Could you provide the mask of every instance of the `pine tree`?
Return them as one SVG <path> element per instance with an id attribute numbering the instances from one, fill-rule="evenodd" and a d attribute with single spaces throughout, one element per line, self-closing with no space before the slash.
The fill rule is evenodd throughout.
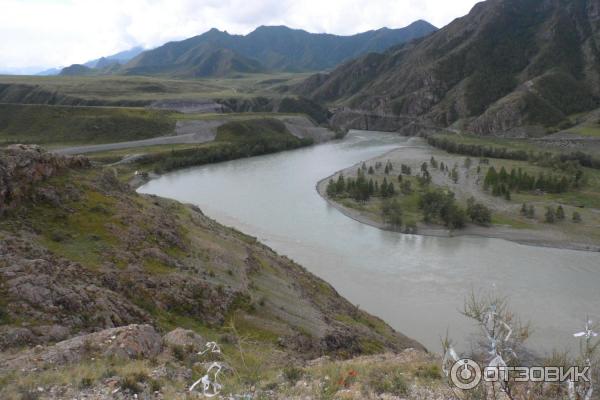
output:
<path id="1" fill-rule="evenodd" d="M 565 213 L 563 208 L 560 204 L 557 208 L 556 213 L 556 219 L 560 221 L 564 220 L 565 218 Z"/>
<path id="2" fill-rule="evenodd" d="M 467 157 L 464 162 L 464 165 L 466 169 L 470 169 L 471 165 L 472 165 L 472 161 L 471 158 Z"/>
<path id="3" fill-rule="evenodd" d="M 545 216 L 545 222 L 548 223 L 554 223 L 556 218 L 555 212 L 552 208 L 548 207 Z"/>
<path id="4" fill-rule="evenodd" d="M 528 209 L 526 204 L 524 203 L 523 203 L 521 208 L 520 213 L 523 216 L 527 216 Z"/>
<path id="5" fill-rule="evenodd" d="M 410 181 L 405 181 L 401 183 L 400 188 L 401 192 L 405 195 L 410 195 L 412 192 L 412 185 Z"/>
<path id="6" fill-rule="evenodd" d="M 369 166 L 368 170 L 368 174 L 373 175 L 375 172 L 373 168 L 373 166 Z"/>
<path id="7" fill-rule="evenodd" d="M 494 167 L 493 166 L 488 169 L 488 171 L 484 180 L 484 190 L 487 190 L 486 191 L 491 187 L 495 190 L 496 185 L 498 181 L 498 175 Z"/>
<path id="8" fill-rule="evenodd" d="M 388 197 L 389 191 L 387 179 L 384 177 L 383 181 L 380 187 L 380 193 L 381 197 Z"/>
<path id="9" fill-rule="evenodd" d="M 327 192 L 327 196 L 331 198 L 335 197 L 337 194 L 337 186 L 334 182 L 332 178 L 328 183 L 326 191 Z"/>
<path id="10" fill-rule="evenodd" d="M 345 192 L 346 190 L 345 180 L 343 174 L 340 174 L 338 178 L 336 186 L 336 190 L 337 194 L 341 194 Z"/>
<path id="11" fill-rule="evenodd" d="M 430 160 L 430 165 L 433 167 L 431 168 L 437 169 L 438 167 L 438 163 L 436 159 L 432 156 Z"/>

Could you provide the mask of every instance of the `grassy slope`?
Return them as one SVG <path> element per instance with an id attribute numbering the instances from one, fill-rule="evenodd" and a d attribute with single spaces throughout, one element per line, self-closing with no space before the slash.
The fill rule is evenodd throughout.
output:
<path id="1" fill-rule="evenodd" d="M 228 378 L 233 386 L 244 386 L 274 378 L 293 358 L 310 354 L 312 350 L 298 354 L 279 345 L 279 338 L 301 335 L 316 343 L 329 331 L 340 330 L 342 337 L 347 334 L 356 335 L 349 348 L 344 345 L 331 353 L 346 357 L 355 352 L 370 353 L 416 345 L 395 332 L 382 321 L 361 311 L 340 297 L 331 286 L 312 275 L 285 257 L 281 257 L 249 236 L 220 225 L 188 207 L 173 201 L 138 195 L 119 186 L 112 170 L 93 170 L 73 171 L 45 182 L 35 189 L 45 193 L 54 192 L 60 197 L 59 205 L 42 200 L 19 208 L 0 221 L 0 239 L 23 233 L 22 239 L 31 241 L 27 248 L 38 246 L 48 249 L 61 265 L 66 260 L 78 263 L 82 276 L 112 276 L 112 286 L 124 288 L 118 294 L 147 312 L 155 325 L 164 332 L 175 327 L 191 328 L 209 339 L 221 342 L 229 364 L 235 368 L 237 374 Z M 199 300 L 200 304 L 174 305 L 165 292 L 146 288 L 142 291 L 138 284 L 146 279 L 170 285 L 187 276 L 200 278 L 217 292 L 235 290 L 243 294 L 231 305 L 222 324 L 208 323 L 205 318 L 214 299 Z M 117 374 L 128 374 L 128 368 L 147 370 L 149 364 L 145 361 L 128 365 L 115 365 L 113 360 L 98 360 L 88 365 L 80 365 L 53 372 L 15 375 L 11 373 L 0 377 L 1 392 L 8 396 L 22 385 L 44 376 L 54 384 L 62 382 L 76 384 L 86 375 L 94 384 L 104 378 L 107 368 Z M 31 320 L 19 310 L 20 299 L 2 292 L 2 325 L 20 324 L 33 325 L 45 323 L 39 320 Z M 165 240 L 165 226 L 169 227 L 170 236 L 179 240 Z M 193 369 L 195 378 L 201 373 L 201 365 L 195 365 Z M 180 391 L 184 382 L 168 382 Z M 244 344 L 225 338 L 233 335 Z M 144 254 L 145 249 L 153 249 L 153 256 Z M 99 323 L 90 317 L 87 324 Z M 70 284 L 65 275 L 62 284 Z M 182 294 L 190 289 L 182 287 Z M 198 305 L 203 311 L 195 311 Z"/>
<path id="2" fill-rule="evenodd" d="M 106 108 L 23 105 L 14 105 L 0 104 L 0 142 L 11 143 L 25 143 L 48 144 L 66 143 L 75 144 L 91 144 L 145 139 L 158 136 L 164 136 L 173 134 L 175 127 L 175 120 L 170 112 L 127 108 Z"/>
<path id="3" fill-rule="evenodd" d="M 165 78 L 147 77 L 40 77 L 24 76 L 0 76 L 0 85 L 5 84 L 35 85 L 41 89 L 53 93 L 57 92 L 68 96 L 90 100 L 117 101 L 143 101 L 189 99 L 201 100 L 215 98 L 243 98 L 261 95 L 273 95 L 278 93 L 273 90 L 276 86 L 297 83 L 309 75 L 297 74 L 281 73 L 283 74 L 263 74 L 241 75 L 235 78 L 181 80 Z"/>

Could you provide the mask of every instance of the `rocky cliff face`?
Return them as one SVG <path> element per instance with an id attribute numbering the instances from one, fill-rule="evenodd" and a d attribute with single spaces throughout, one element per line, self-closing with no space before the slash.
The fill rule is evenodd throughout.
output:
<path id="1" fill-rule="evenodd" d="M 33 187 L 40 182 L 57 175 L 69 168 L 86 168 L 91 165 L 85 157 L 56 157 L 44 151 L 37 146 L 13 145 L 2 151 L 0 158 L 0 214 L 9 209 L 20 205 L 32 192 Z"/>
<path id="2" fill-rule="evenodd" d="M 360 111 L 411 116 L 445 127 L 458 123 L 479 134 L 491 134 L 507 132 L 529 126 L 552 127 L 565 122 L 568 115 L 591 110 L 598 106 L 600 95 L 600 18 L 597 0 L 489 0 L 476 5 L 470 13 L 422 40 L 392 49 L 383 55 L 369 55 L 345 64 L 329 74 L 312 77 L 297 88 L 298 92 L 324 102 L 334 102 Z"/>

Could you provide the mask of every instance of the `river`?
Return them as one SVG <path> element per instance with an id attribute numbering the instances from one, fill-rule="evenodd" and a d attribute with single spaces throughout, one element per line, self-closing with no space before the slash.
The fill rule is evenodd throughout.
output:
<path id="1" fill-rule="evenodd" d="M 396 329 L 419 341 L 432 350 L 440 350 L 440 339 L 448 332 L 463 350 L 477 331 L 475 325 L 460 314 L 465 299 L 472 290 L 507 296 L 511 306 L 523 320 L 531 320 L 535 330 L 529 343 L 536 351 L 545 352 L 554 349 L 576 349 L 578 344 L 571 334 L 581 330 L 588 315 L 597 321 L 600 317 L 600 253 L 595 253 L 527 246 L 503 240 L 470 237 L 450 238 L 427 237 L 382 231 L 355 221 L 343 215 L 320 197 L 315 188 L 317 182 L 337 171 L 402 146 L 410 146 L 413 140 L 386 133 L 352 131 L 344 140 L 272 155 L 243 159 L 173 172 L 147 183 L 138 192 L 159 195 L 198 205 L 206 214 L 220 222 L 255 236 L 281 254 L 288 256 L 333 285 L 340 293 L 363 309 L 382 318 Z"/>

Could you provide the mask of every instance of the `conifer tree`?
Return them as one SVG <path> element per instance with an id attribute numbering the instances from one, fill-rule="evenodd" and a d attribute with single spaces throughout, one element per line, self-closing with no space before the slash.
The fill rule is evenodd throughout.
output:
<path id="1" fill-rule="evenodd" d="M 565 219 L 565 213 L 563 208 L 560 204 L 557 208 L 556 213 L 556 219 L 559 221 L 561 221 Z"/>
<path id="2" fill-rule="evenodd" d="M 548 223 L 554 223 L 556 218 L 555 212 L 552 208 L 548 207 L 545 216 L 545 222 Z"/>
<path id="3" fill-rule="evenodd" d="M 339 194 L 344 193 L 346 189 L 345 180 L 343 174 L 340 174 L 337 181 L 336 188 L 336 192 Z"/>

